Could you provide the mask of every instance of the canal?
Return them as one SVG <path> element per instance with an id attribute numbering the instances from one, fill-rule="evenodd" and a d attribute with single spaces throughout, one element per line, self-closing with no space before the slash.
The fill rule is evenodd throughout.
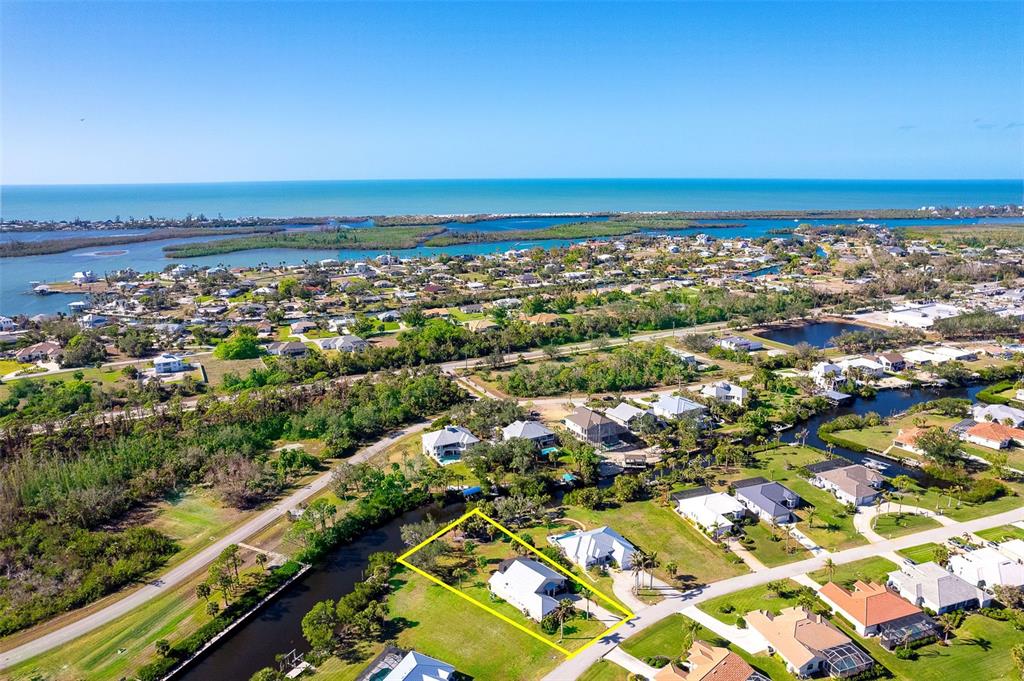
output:
<path id="1" fill-rule="evenodd" d="M 825 321 L 774 328 L 759 332 L 757 335 L 768 340 L 793 346 L 801 342 L 807 343 L 816 348 L 832 347 L 830 340 L 844 332 L 861 331 L 869 330 L 868 327 L 852 323 Z"/>
<path id="2" fill-rule="evenodd" d="M 406 548 L 400 538 L 400 528 L 404 525 L 420 521 L 429 515 L 438 520 L 452 520 L 465 509 L 462 503 L 442 508 L 435 506 L 406 513 L 351 544 L 341 547 L 328 556 L 323 563 L 284 590 L 275 600 L 245 623 L 239 626 L 219 644 L 175 678 L 190 681 L 244 681 L 261 668 L 276 666 L 275 655 L 296 649 L 302 652 L 309 649 L 302 635 L 301 620 L 317 601 L 337 598 L 352 591 L 355 584 L 363 580 L 363 572 L 372 553 L 383 551 L 401 552 Z"/>

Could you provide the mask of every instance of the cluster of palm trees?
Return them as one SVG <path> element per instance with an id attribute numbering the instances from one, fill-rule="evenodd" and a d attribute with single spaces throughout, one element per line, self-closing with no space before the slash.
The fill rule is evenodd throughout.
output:
<path id="1" fill-rule="evenodd" d="M 654 569 L 661 566 L 657 551 L 647 552 L 638 549 L 632 554 L 631 572 L 633 576 L 634 583 L 632 591 L 635 595 L 639 589 L 643 588 L 643 576 L 646 575 L 648 579 L 648 588 L 654 589 Z"/>

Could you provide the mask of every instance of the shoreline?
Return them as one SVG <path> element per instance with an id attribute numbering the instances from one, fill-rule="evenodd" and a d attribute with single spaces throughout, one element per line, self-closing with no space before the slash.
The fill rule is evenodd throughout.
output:
<path id="1" fill-rule="evenodd" d="M 770 209 L 730 210 L 677 210 L 453 213 L 424 214 L 292 216 L 288 217 L 253 216 L 238 219 L 176 218 L 77 220 L 33 219 L 1 219 L 0 233 L 55 231 L 71 232 L 94 230 L 185 228 L 202 230 L 245 227 L 303 225 L 312 227 L 325 225 L 372 222 L 373 226 L 434 226 L 447 223 L 471 224 L 506 219 L 578 218 L 639 219 L 722 220 L 747 219 L 756 220 L 779 219 L 795 220 L 860 219 L 871 220 L 894 219 L 992 218 L 1023 217 L 1024 206 L 1011 204 L 998 206 L 970 207 L 839 209 L 774 210 Z"/>

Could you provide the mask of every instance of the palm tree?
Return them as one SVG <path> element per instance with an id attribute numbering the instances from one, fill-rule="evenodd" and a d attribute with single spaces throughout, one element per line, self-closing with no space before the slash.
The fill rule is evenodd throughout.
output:
<path id="1" fill-rule="evenodd" d="M 833 581 L 835 571 L 837 567 L 831 556 L 824 561 L 824 567 L 828 575 L 829 582 Z"/>
<path id="2" fill-rule="evenodd" d="M 266 569 L 266 565 L 268 561 L 268 556 L 260 551 L 255 557 L 255 561 L 260 568 L 264 570 Z"/>
<path id="3" fill-rule="evenodd" d="M 638 591 L 639 575 L 643 572 L 646 556 L 642 550 L 638 550 L 633 554 L 631 566 L 631 572 L 634 579 L 633 592 L 634 594 Z"/>
<path id="4" fill-rule="evenodd" d="M 654 577 L 653 570 L 661 565 L 658 556 L 658 552 L 656 551 L 646 555 L 645 567 L 649 576 L 649 588 L 653 589 L 653 581 Z"/>
<path id="5" fill-rule="evenodd" d="M 563 598 L 558 603 L 553 613 L 559 622 L 560 632 L 559 643 L 564 639 L 564 625 L 565 621 L 571 619 L 575 615 L 576 609 L 573 601 L 567 598 Z"/>

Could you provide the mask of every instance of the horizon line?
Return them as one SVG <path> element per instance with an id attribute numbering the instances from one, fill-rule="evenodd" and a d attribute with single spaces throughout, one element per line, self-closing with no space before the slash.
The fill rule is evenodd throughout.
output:
<path id="1" fill-rule="evenodd" d="M 891 178 L 791 177 L 742 177 L 650 176 L 594 177 L 556 176 L 552 177 L 483 177 L 477 178 L 463 177 L 427 178 L 354 178 L 306 179 L 161 181 L 129 182 L 69 182 L 47 183 L 0 183 L 0 189 L 17 188 L 165 186 L 312 183 L 442 182 L 590 181 L 674 181 L 678 180 L 705 181 L 849 182 L 1018 182 L 1024 184 L 1024 178 L 1003 177 L 941 178 Z"/>

